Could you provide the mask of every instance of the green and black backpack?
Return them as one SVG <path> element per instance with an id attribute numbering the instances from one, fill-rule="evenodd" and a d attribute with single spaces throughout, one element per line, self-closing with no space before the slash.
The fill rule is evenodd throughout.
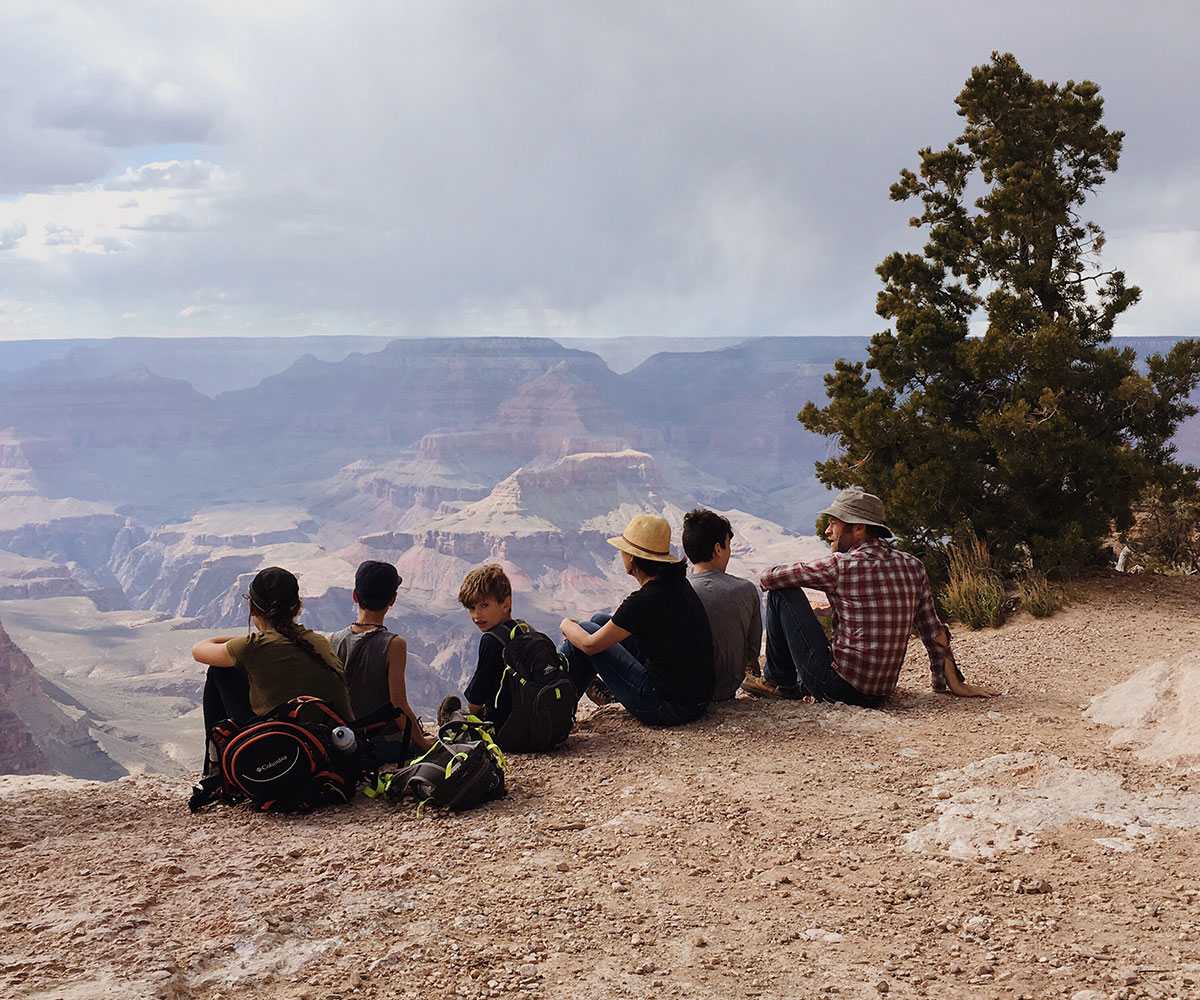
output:
<path id="1" fill-rule="evenodd" d="M 502 691 L 507 690 L 510 698 L 511 712 L 496 733 L 496 742 L 507 752 L 532 752 L 548 750 L 564 742 L 573 728 L 578 700 L 569 676 L 566 662 L 551 639 L 518 619 L 512 626 L 501 624 L 488 631 L 502 643 L 504 668 L 496 699 L 498 706 Z"/>
<path id="2" fill-rule="evenodd" d="M 367 790 L 376 794 L 380 788 L 392 799 L 413 798 L 418 804 L 418 812 L 426 807 L 454 811 L 462 811 L 506 795 L 504 754 L 493 738 L 491 723 L 458 710 L 441 726 L 435 744 L 420 757 L 394 772 L 380 775 L 375 788 Z"/>

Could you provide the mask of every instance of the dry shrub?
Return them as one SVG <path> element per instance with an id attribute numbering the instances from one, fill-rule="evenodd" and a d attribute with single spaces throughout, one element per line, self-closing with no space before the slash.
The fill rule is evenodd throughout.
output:
<path id="1" fill-rule="evenodd" d="M 985 543 L 976 536 L 970 535 L 962 542 L 949 546 L 949 579 L 941 594 L 941 604 L 947 616 L 972 628 L 997 627 L 1004 622 L 1006 594 L 1003 578 L 992 566 L 990 553 Z"/>
<path id="2" fill-rule="evenodd" d="M 1021 607 L 1034 617 L 1041 618 L 1049 617 L 1061 608 L 1063 601 L 1062 591 L 1048 580 L 1044 574 L 1036 571 L 1028 571 L 1020 586 L 1019 593 Z"/>
<path id="3" fill-rule="evenodd" d="M 1159 490 L 1151 490 L 1134 509 L 1135 523 L 1125 534 L 1122 540 L 1129 545 L 1133 553 L 1133 561 L 1142 565 L 1148 572 L 1190 574 L 1200 572 L 1200 498 L 1195 496 L 1167 497 Z"/>

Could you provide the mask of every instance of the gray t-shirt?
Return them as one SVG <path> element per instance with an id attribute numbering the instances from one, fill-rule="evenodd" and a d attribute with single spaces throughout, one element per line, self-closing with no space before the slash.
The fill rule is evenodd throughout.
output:
<path id="1" fill-rule="evenodd" d="M 760 604 L 758 589 L 753 583 L 717 570 L 710 570 L 688 576 L 707 613 L 713 639 L 716 681 L 713 701 L 726 700 L 735 695 L 744 677 L 747 664 L 758 659 L 761 646 L 762 632 Z"/>

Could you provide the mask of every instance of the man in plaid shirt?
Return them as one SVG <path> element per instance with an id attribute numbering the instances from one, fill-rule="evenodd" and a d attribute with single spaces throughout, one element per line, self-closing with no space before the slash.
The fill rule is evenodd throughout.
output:
<path id="1" fill-rule="evenodd" d="M 877 496 L 853 489 L 843 491 L 822 513 L 830 515 L 827 533 L 833 553 L 823 560 L 772 567 L 761 574 L 760 585 L 768 594 L 766 619 L 767 649 L 763 678 L 747 677 L 742 689 L 753 695 L 798 698 L 808 693 L 819 701 L 836 701 L 877 708 L 895 689 L 914 626 L 929 652 L 932 685 L 935 691 L 950 691 L 961 696 L 984 696 L 992 693 L 965 683 L 951 653 L 949 629 L 938 619 L 925 566 L 913 555 L 896 550 L 883 541 L 892 534 L 883 522 L 883 504 Z M 803 592 L 803 586 L 826 592 L 835 615 L 832 647 Z"/>

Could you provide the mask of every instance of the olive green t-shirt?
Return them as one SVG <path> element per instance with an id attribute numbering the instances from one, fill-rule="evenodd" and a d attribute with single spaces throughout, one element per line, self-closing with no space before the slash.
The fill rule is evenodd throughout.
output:
<path id="1" fill-rule="evenodd" d="M 245 668 L 249 681 L 250 706 L 257 715 L 264 715 L 283 703 L 305 694 L 324 700 L 349 722 L 352 718 L 347 685 L 342 667 L 325 636 L 302 627 L 299 634 L 322 656 L 324 662 L 318 662 L 307 649 L 273 630 L 233 639 L 226 643 L 226 649 L 237 665 Z"/>

